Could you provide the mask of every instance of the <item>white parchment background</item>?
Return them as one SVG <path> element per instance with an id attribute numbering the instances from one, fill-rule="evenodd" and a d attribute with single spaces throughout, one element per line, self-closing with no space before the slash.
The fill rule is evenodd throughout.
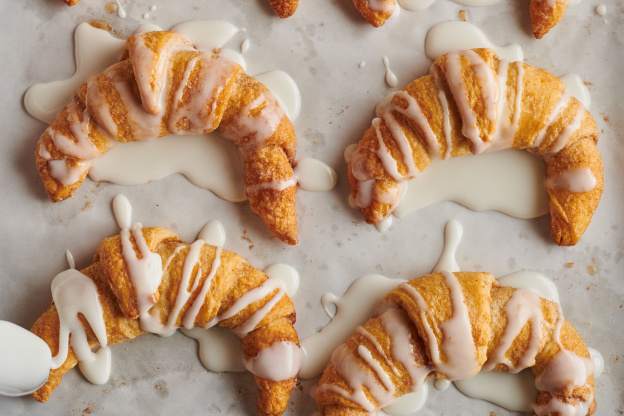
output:
<path id="1" fill-rule="evenodd" d="M 528 1 L 505 1 L 495 6 L 468 9 L 468 20 L 481 28 L 495 44 L 519 43 L 524 49 L 526 62 L 557 74 L 578 73 L 588 84 L 592 99 L 591 110 L 602 133 L 599 145 L 605 164 L 605 192 L 592 223 L 577 247 L 558 248 L 548 235 L 549 217 L 528 221 L 518 220 L 493 212 L 475 213 L 453 203 L 441 203 L 394 222 L 395 226 L 384 235 L 364 223 L 359 213 L 349 208 L 343 149 L 359 139 L 372 120 L 375 103 L 391 90 L 384 82 L 383 55 L 387 55 L 401 87 L 427 73 L 431 62 L 423 55 L 426 31 L 438 22 L 456 19 L 463 6 L 440 0 L 427 10 L 416 13 L 405 12 L 379 29 L 373 29 L 357 14 L 349 0 L 303 0 L 294 17 L 282 21 L 275 16 L 265 0 L 132 0 L 123 2 L 127 18 L 105 13 L 105 0 L 85 0 L 70 9 L 58 0 L 4 0 L 0 6 L 0 126 L 0 318 L 28 328 L 49 304 L 51 278 L 66 267 L 64 250 L 71 249 L 80 268 L 87 266 L 100 240 L 118 232 L 110 206 L 113 195 L 123 192 L 134 205 L 134 219 L 148 226 L 166 226 L 191 242 L 208 219 L 222 220 L 229 235 L 224 248 L 240 253 L 259 269 L 280 261 L 293 265 L 301 273 L 301 287 L 294 300 L 298 315 L 297 329 L 302 337 L 315 332 L 328 321 L 320 305 L 320 296 L 328 290 L 341 295 L 353 280 L 368 273 L 382 273 L 390 277 L 413 278 L 430 272 L 442 250 L 444 224 L 453 217 L 464 225 L 464 239 L 458 250 L 459 265 L 466 270 L 485 270 L 500 275 L 523 269 L 535 270 L 552 277 L 560 292 L 564 312 L 589 345 L 601 351 L 606 361 L 606 371 L 596 384 L 598 415 L 618 414 L 624 407 L 623 345 L 624 281 L 621 272 L 623 253 L 624 163 L 624 125 L 622 73 L 624 69 L 624 1 L 604 0 L 608 12 L 604 18 L 593 12 L 598 3 L 585 0 L 567 11 L 562 23 L 540 41 L 533 39 L 529 26 Z M 124 187 L 87 181 L 71 200 L 52 205 L 45 195 L 34 165 L 34 144 L 47 126 L 26 114 L 21 97 L 29 85 L 68 77 L 74 72 L 73 31 L 77 24 L 94 18 L 107 20 L 119 36 L 126 36 L 146 21 L 166 28 L 183 21 L 201 18 L 226 20 L 248 30 L 226 45 L 236 49 L 247 36 L 252 44 L 246 55 L 249 74 L 282 68 L 299 83 L 303 101 L 301 116 L 295 123 L 299 156 L 313 156 L 333 166 L 340 175 L 339 186 L 327 193 L 298 192 L 300 244 L 291 248 L 273 239 L 247 205 L 227 203 L 177 175 L 144 186 Z M 113 348 L 113 374 L 107 386 L 93 386 L 77 371 L 71 371 L 44 406 L 29 398 L 0 398 L 1 415 L 80 415 L 88 408 L 95 414 L 121 415 L 216 414 L 242 415 L 255 414 L 256 386 L 250 374 L 210 374 L 200 365 L 195 341 L 178 334 L 168 339 L 147 335 Z M 430 398 L 420 414 L 508 414 L 496 405 L 466 398 L 452 388 L 442 393 L 430 388 Z M 288 414 L 309 415 L 316 409 L 308 393 L 311 381 L 302 381 L 292 396 Z M 148 19 L 142 18 L 152 5 L 158 6 Z M 589 274 L 588 265 L 596 268 L 596 274 Z"/>

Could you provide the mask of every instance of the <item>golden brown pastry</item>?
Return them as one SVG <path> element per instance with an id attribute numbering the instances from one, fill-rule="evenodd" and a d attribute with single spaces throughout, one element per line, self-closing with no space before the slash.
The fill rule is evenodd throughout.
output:
<path id="1" fill-rule="evenodd" d="M 530 5 L 530 10 L 531 24 L 534 35 L 537 39 L 540 39 L 562 19 L 563 15 L 569 4 L 570 0 L 531 0 Z"/>
<path id="2" fill-rule="evenodd" d="M 499 286 L 491 274 L 477 272 L 444 272 L 427 275 L 402 284 L 380 303 L 376 316 L 357 329 L 356 333 L 335 351 L 318 384 L 315 402 L 323 415 L 366 415 L 390 404 L 398 397 L 418 389 L 430 375 L 455 380 L 474 376 L 481 368 L 516 373 L 529 366 L 535 375 L 539 396 L 532 409 L 538 416 L 591 415 L 595 410 L 593 367 L 587 348 L 578 333 L 564 317 L 558 304 L 541 298 L 530 290 Z"/>
<path id="3" fill-rule="evenodd" d="M 269 0 L 270 5 L 271 5 L 280 18 L 286 18 L 292 16 L 295 12 L 297 8 L 298 4 L 298 0 Z"/>
<path id="4" fill-rule="evenodd" d="M 531 0 L 530 5 L 531 26 L 535 37 L 540 39 L 561 20 L 570 0 Z M 353 0 L 355 7 L 368 22 L 375 27 L 379 27 L 383 25 L 388 18 L 392 15 L 396 7 L 395 0 Z"/>
<path id="5" fill-rule="evenodd" d="M 80 344 L 73 344 L 84 328 L 89 347 L 81 354 L 90 354 L 89 346 L 115 344 L 148 332 L 166 334 L 179 327 L 208 327 L 218 325 L 230 329 L 241 337 L 246 360 L 263 361 L 278 370 L 283 366 L 291 365 L 291 376 L 287 378 L 256 372 L 255 377 L 259 387 L 258 412 L 262 415 L 281 415 L 286 408 L 290 394 L 295 385 L 298 368 L 297 359 L 300 355 L 298 336 L 293 326 L 296 317 L 293 305 L 280 283 L 252 267 L 247 261 L 236 254 L 208 244 L 200 240 L 192 244 L 185 244 L 177 235 L 163 228 L 141 228 L 139 224 L 130 230 L 124 229 L 120 235 L 104 240 L 97 249 L 93 264 L 80 272 L 72 269 L 56 277 L 53 286 L 54 300 L 50 307 L 34 324 L 31 331 L 48 343 L 58 367 L 52 370 L 47 383 L 32 395 L 37 400 L 44 403 L 61 380 L 64 373 L 76 365 L 81 353 Z M 71 348 L 67 349 L 67 328 L 71 328 L 71 320 L 77 320 L 76 310 L 81 313 L 78 327 L 71 330 Z M 71 293 L 82 286 L 80 299 L 68 298 L 64 293 Z M 94 284 L 97 292 L 93 296 L 95 301 L 89 302 L 88 287 Z M 283 351 L 291 352 L 295 358 L 289 363 Z M 89 312 L 99 304 L 102 313 Z M 68 318 L 65 310 L 75 311 Z"/>
<path id="6" fill-rule="evenodd" d="M 250 205 L 276 237 L 291 245 L 297 243 L 297 225 L 295 207 L 296 179 L 293 172 L 296 141 L 293 126 L 278 105 L 275 96 L 263 85 L 253 78 L 246 75 L 239 65 L 225 58 L 206 52 L 198 52 L 184 36 L 173 32 L 149 32 L 128 38 L 121 61 L 93 76 L 78 89 L 72 102 L 63 108 L 39 140 L 35 154 L 37 167 L 50 199 L 55 202 L 71 197 L 83 181 L 94 159 L 108 151 L 114 144 L 149 140 L 169 134 L 206 134 L 219 128 L 222 135 L 236 143 L 243 160 L 246 192 Z"/>
<path id="7" fill-rule="evenodd" d="M 368 223 L 377 223 L 390 215 L 398 205 L 405 181 L 418 176 L 431 162 L 472 153 L 476 154 L 509 148 L 524 149 L 543 158 L 547 167 L 545 186 L 548 193 L 551 218 L 551 234 L 557 245 L 575 245 L 587 227 L 598 204 L 603 190 L 603 165 L 597 146 L 598 132 L 595 121 L 580 102 L 566 93 L 564 83 L 544 70 L 520 62 L 510 63 L 500 59 L 490 49 L 455 50 L 435 61 L 430 74 L 414 81 L 395 95 L 380 117 L 375 119 L 360 141 L 349 162 L 348 173 L 354 205 L 360 209 Z"/>

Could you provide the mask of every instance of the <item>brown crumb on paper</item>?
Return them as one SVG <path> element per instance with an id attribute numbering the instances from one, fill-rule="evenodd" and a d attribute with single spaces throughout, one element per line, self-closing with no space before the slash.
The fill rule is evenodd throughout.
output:
<path id="1" fill-rule="evenodd" d="M 111 1 L 111 2 L 106 3 L 105 7 L 105 11 L 109 14 L 111 14 L 115 12 L 116 11 L 116 7 L 115 3 Z"/>
<path id="2" fill-rule="evenodd" d="M 467 19 L 467 14 L 466 10 L 463 9 L 459 11 L 458 16 L 460 20 L 465 22 Z"/>
<path id="3" fill-rule="evenodd" d="M 569 268 L 573 268 L 574 264 L 573 262 L 569 262 L 568 264 L 567 262 L 567 267 Z"/>
<path id="4" fill-rule="evenodd" d="M 96 28 L 99 29 L 105 30 L 110 32 L 112 29 L 110 25 L 107 21 L 98 19 L 93 19 L 88 22 L 91 26 Z"/>
<path id="5" fill-rule="evenodd" d="M 91 408 L 89 407 L 87 407 L 87 408 L 83 410 L 83 414 L 91 414 L 92 412 Z"/>
<path id="6" fill-rule="evenodd" d="M 592 266 L 588 266 L 587 269 L 588 273 L 593 276 L 594 274 L 595 276 L 596 270 L 597 272 L 596 267 Z"/>

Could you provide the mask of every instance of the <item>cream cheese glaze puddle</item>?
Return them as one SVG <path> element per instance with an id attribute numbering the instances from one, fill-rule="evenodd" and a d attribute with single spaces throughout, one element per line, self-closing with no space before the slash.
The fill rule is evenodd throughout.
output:
<path id="1" fill-rule="evenodd" d="M 210 190 L 220 197 L 233 202 L 239 202 L 246 199 L 244 187 L 242 166 L 236 147 L 218 133 L 206 135 L 187 135 L 183 137 L 172 135 L 146 142 L 134 142 L 115 147 L 94 162 L 89 174 L 94 181 L 107 181 L 122 185 L 138 185 L 161 179 L 173 173 L 181 173 L 196 186 Z M 97 72 L 115 62 L 120 54 L 125 41 L 114 37 L 108 32 L 93 27 L 83 22 L 76 29 L 75 38 L 76 73 L 67 80 L 34 85 L 25 94 L 24 103 L 28 112 L 36 118 L 49 123 L 70 98 L 79 85 L 90 75 Z M 241 53 L 222 47 L 242 30 L 227 22 L 198 20 L 178 24 L 170 29 L 187 36 L 198 49 L 215 51 L 245 68 L 246 62 Z M 293 122 L 297 117 L 301 107 L 301 98 L 297 85 L 289 75 L 282 71 L 276 70 L 255 77 L 274 93 L 280 106 Z M 297 169 L 301 189 L 326 191 L 334 187 L 338 177 L 329 166 L 317 161 L 316 165 L 324 165 L 323 169 Z M 153 25 L 145 25 L 137 29 L 137 33 L 161 29 Z"/>

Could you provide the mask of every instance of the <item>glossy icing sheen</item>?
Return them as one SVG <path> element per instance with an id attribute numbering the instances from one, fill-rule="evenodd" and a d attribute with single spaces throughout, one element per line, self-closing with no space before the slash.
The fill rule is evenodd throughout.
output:
<path id="1" fill-rule="evenodd" d="M 448 53 L 445 63 L 445 78 L 462 119 L 462 134 L 470 140 L 471 152 L 476 155 L 511 148 L 518 130 L 522 104 L 524 69 L 521 61 L 512 63 L 501 59 L 497 72 L 492 71 L 489 65 L 473 50 L 455 50 Z M 433 66 L 432 71 L 438 91 L 438 96 L 443 113 L 445 146 L 443 148 L 415 99 L 403 91 L 396 92 L 392 100 L 387 97 L 377 108 L 378 116 L 372 123 L 378 142 L 377 156 L 388 173 L 399 184 L 383 191 L 374 186 L 375 182 L 369 175 L 364 158 L 357 149 L 346 154 L 353 176 L 358 180 L 359 192 L 355 198 L 350 198 L 351 205 L 358 208 L 368 208 L 375 198 L 389 205 L 388 213 L 399 207 L 402 200 L 427 200 L 421 193 L 409 192 L 408 180 L 412 180 L 420 175 L 408 140 L 403 130 L 396 121 L 393 113 L 400 113 L 422 132 L 426 148 L 433 161 L 449 158 L 451 149 L 448 99 L 442 88 L 441 76 L 437 68 Z M 565 172 L 553 178 L 549 178 L 545 185 L 549 189 L 563 189 L 573 192 L 588 192 L 596 186 L 596 180 L 591 171 L 585 170 L 581 172 Z M 462 61 L 468 62 L 481 92 L 486 122 L 477 126 L 477 117 L 470 102 L 470 95 L 462 73 Z M 581 102 L 577 108 L 574 118 L 550 145 L 544 156 L 549 157 L 562 149 L 571 135 L 580 127 L 586 109 Z M 559 120 L 562 110 L 569 102 L 570 96 L 564 91 L 551 114 L 549 121 L 538 134 L 531 148 L 540 147 L 549 127 Z M 381 131 L 382 119 L 398 149 L 399 159 L 406 168 L 404 173 L 400 173 L 398 162 L 385 144 Z M 509 209 L 510 213 L 523 217 L 542 214 L 544 203 L 521 203 L 521 207 L 528 206 L 528 210 Z M 487 198 L 486 206 L 495 205 L 496 197 Z M 398 212 L 399 216 L 415 208 L 413 202 L 408 208 Z M 507 87 L 514 84 L 513 90 Z M 512 190 L 516 187 L 506 185 Z"/>
<path id="2" fill-rule="evenodd" d="M 325 308 L 330 303 L 337 304 L 337 312 L 331 323 L 317 334 L 302 340 L 305 356 L 301 377 L 312 377 L 318 374 L 303 372 L 311 366 L 310 360 L 319 360 L 319 356 L 307 352 L 310 340 L 314 339 L 316 346 L 331 343 L 336 346 L 331 359 L 335 366 L 345 378 L 351 390 L 347 391 L 333 385 L 320 385 L 317 391 L 333 392 L 362 406 L 366 411 L 372 412 L 384 405 L 384 411 L 391 412 L 394 406 L 389 406 L 395 387 L 384 374 L 379 362 L 385 362 L 390 371 L 396 373 L 396 361 L 408 371 L 416 392 L 424 379 L 433 369 L 444 372 L 451 378 L 470 377 L 480 370 L 476 360 L 475 349 L 462 293 L 453 274 L 443 270 L 460 271 L 454 256 L 463 232 L 461 226 L 457 221 L 449 221 L 445 233 L 445 249 L 433 272 L 442 272 L 453 306 L 453 317 L 440 325 L 443 336 L 440 344 L 425 324 L 425 330 L 429 338 L 430 354 L 433 367 L 416 367 L 409 341 L 409 325 L 404 314 L 393 308 L 382 307 L 378 311 L 386 332 L 391 339 L 391 358 L 382 350 L 378 341 L 362 327 L 357 325 L 367 320 L 370 314 L 348 319 L 344 311 L 351 312 L 362 304 L 381 299 L 385 294 L 382 284 L 397 285 L 408 293 L 426 314 L 428 308 L 421 295 L 406 282 L 388 280 L 380 276 L 370 276 L 356 280 L 342 299 L 327 293 L 322 300 Z M 519 375 L 484 370 L 493 368 L 498 363 L 508 365 L 514 374 L 533 365 L 542 334 L 542 327 L 546 322 L 542 314 L 538 295 L 553 301 L 558 301 L 557 289 L 550 280 L 539 274 L 525 271 L 504 276 L 499 279 L 500 285 L 519 286 L 505 306 L 508 323 L 499 346 L 477 376 L 456 382 L 461 391 L 470 396 L 492 401 L 503 407 L 516 411 L 529 411 L 537 396 L 536 388 L 554 392 L 570 382 L 577 387 L 583 385 L 593 370 L 591 360 L 577 356 L 561 347 L 559 336 L 564 317 L 559 315 L 553 342 L 560 344 L 560 352 L 548 363 L 544 375 L 536 381 L 528 369 Z M 504 355 L 525 324 L 530 321 L 532 328 L 528 347 L 514 366 Z M 532 406 L 539 416 L 555 409 L 563 415 L 584 415 L 591 401 L 572 406 L 554 399 L 544 406 Z M 332 330 L 341 326 L 346 333 L 350 324 L 353 330 L 368 341 L 367 346 L 353 351 L 331 338 L 337 334 Z M 404 414 L 405 406 L 412 411 L 418 409 L 427 397 L 422 388 L 419 395 L 405 395 L 397 413 Z M 371 366 L 371 372 L 365 371 L 360 360 Z M 358 290 L 360 281 L 369 291 Z M 448 358 L 444 363 L 440 359 L 440 351 Z M 600 355 L 596 352 L 591 355 L 600 363 Z M 380 357 L 376 363 L 372 356 Z"/>
<path id="3" fill-rule="evenodd" d="M 246 196 L 242 178 L 243 172 L 236 147 L 218 134 L 204 135 L 205 131 L 213 129 L 213 118 L 208 114 L 203 114 L 197 102 L 208 100 L 220 91 L 217 81 L 227 76 L 234 62 L 245 68 L 246 63 L 241 53 L 222 47 L 241 30 L 229 23 L 218 21 L 190 21 L 175 26 L 170 29 L 186 36 L 197 49 L 208 52 L 196 58 L 187 67 L 184 77 L 188 77 L 191 68 L 198 66 L 204 84 L 212 87 L 193 92 L 198 98 L 172 111 L 172 121 L 187 116 L 192 122 L 195 131 L 182 137 L 171 135 L 155 140 L 126 143 L 122 146 L 116 146 L 103 155 L 99 155 L 80 133 L 89 121 L 87 116 L 77 122 L 74 133 L 79 140 L 75 143 L 59 135 L 52 134 L 54 142 L 68 153 L 85 158 L 85 162 L 69 167 L 62 161 L 48 161 L 52 174 L 66 185 L 74 184 L 88 169 L 91 179 L 126 185 L 144 184 L 161 179 L 173 173 L 182 173 L 195 185 L 212 191 L 220 197 L 233 202 L 244 201 Z M 73 93 L 90 74 L 98 72 L 114 63 L 120 54 L 124 41 L 113 37 L 107 32 L 83 23 L 75 29 L 77 71 L 69 80 L 31 86 L 25 95 L 24 104 L 30 113 L 48 124 L 71 97 Z M 238 124 L 234 131 L 258 131 L 255 142 L 270 133 L 281 110 L 294 122 L 301 108 L 301 98 L 297 85 L 289 75 L 282 71 L 276 70 L 255 77 L 275 94 L 265 98 L 279 102 L 273 114 L 262 114 L 268 121 L 263 123 L 256 117 L 249 118 L 247 123 Z M 318 161 L 325 169 L 300 169 L 296 176 L 281 184 L 263 184 L 268 188 L 290 186 L 298 180 L 306 184 L 300 187 L 307 190 L 328 190 L 335 185 L 335 171 Z M 159 129 L 159 116 L 152 114 L 133 130 L 145 137 Z M 145 85 L 148 110 L 161 109 L 163 95 Z M 111 136 L 116 137 L 117 130 L 104 107 L 98 114 L 99 120 Z M 118 83 L 117 89 L 130 103 L 128 86 Z M 144 112 L 140 102 L 128 107 L 135 116 Z M 96 90 L 90 89 L 89 103 L 101 101 Z M 136 33 L 161 29 L 147 25 L 138 29 Z M 205 58 L 215 50 L 220 50 L 217 60 Z M 43 147 L 39 154 L 48 160 L 51 156 Z M 185 90 L 181 88 L 176 91 L 177 98 Z M 177 128 L 173 121 L 169 127 L 175 132 Z M 179 46 L 171 45 L 172 54 Z M 328 176 L 324 171 L 334 172 Z"/>

